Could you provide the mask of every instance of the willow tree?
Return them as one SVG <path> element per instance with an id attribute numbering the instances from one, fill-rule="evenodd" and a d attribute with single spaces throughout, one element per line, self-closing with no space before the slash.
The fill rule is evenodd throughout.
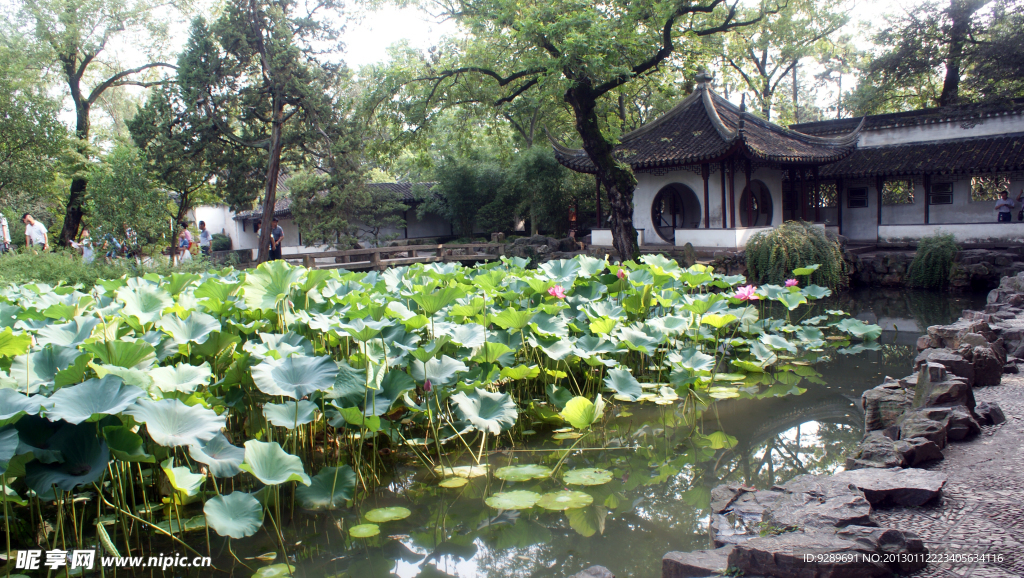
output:
<path id="1" fill-rule="evenodd" d="M 617 131 L 601 120 L 605 100 L 618 97 L 616 91 L 632 82 L 658 73 L 681 45 L 700 44 L 702 40 L 757 21 L 768 8 L 749 18 L 740 16 L 737 0 L 613 0 L 597 3 L 568 0 L 453 0 L 437 3 L 438 9 L 464 27 L 470 38 L 455 65 L 442 68 L 433 65 L 419 80 L 430 84 L 432 98 L 461 83 L 488 83 L 499 88 L 503 94 L 491 103 L 500 107 L 536 92 L 560 98 L 569 108 L 575 134 L 597 169 L 597 177 L 608 191 L 614 246 L 624 259 L 638 254 L 637 240 L 632 218 L 634 190 L 638 181 L 629 166 L 614 155 Z"/>
<path id="2" fill-rule="evenodd" d="M 259 244 L 259 261 L 268 260 L 271 228 L 282 162 L 302 168 L 312 158 L 321 159 L 323 170 L 330 171 L 339 131 L 347 124 L 338 118 L 335 105 L 344 87 L 344 66 L 320 61 L 317 57 L 337 40 L 339 32 L 328 23 L 316 19 L 321 14 L 339 7 L 333 0 L 301 2 L 287 0 L 230 0 L 219 19 L 210 27 L 200 19 L 194 22 L 188 46 L 180 61 L 179 81 L 188 97 L 215 127 L 226 145 L 262 151 L 264 155 L 263 188 L 263 218 Z M 228 173 L 248 170 L 244 167 L 226 167 Z"/>
<path id="3" fill-rule="evenodd" d="M 154 18 L 157 5 L 146 0 L 24 0 L 23 9 L 31 23 L 36 37 L 49 51 L 49 56 L 66 83 L 75 111 L 75 134 L 85 152 L 90 136 L 92 107 L 109 90 L 126 85 L 151 86 L 161 81 L 146 77 L 145 73 L 159 67 L 173 67 L 169 64 L 153 60 L 132 67 L 124 64 L 129 55 L 112 53 L 108 48 L 120 42 L 130 41 L 160 47 L 160 39 L 166 36 L 165 20 Z M 83 216 L 87 177 L 78 173 L 71 182 L 60 241 L 64 245 L 76 237 Z"/>

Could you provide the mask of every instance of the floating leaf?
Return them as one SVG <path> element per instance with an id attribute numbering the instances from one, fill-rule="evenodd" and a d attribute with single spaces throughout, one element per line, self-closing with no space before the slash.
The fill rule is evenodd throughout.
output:
<path id="1" fill-rule="evenodd" d="M 351 527 L 349 530 L 350 535 L 355 538 L 369 538 L 378 535 L 380 532 L 379 526 L 375 524 L 361 524 Z"/>
<path id="2" fill-rule="evenodd" d="M 533 507 L 541 498 L 540 494 L 530 491 L 517 490 L 508 492 L 497 493 L 485 499 L 485 503 L 492 508 L 503 510 L 519 510 Z"/>
<path id="3" fill-rule="evenodd" d="M 453 488 L 459 488 L 464 486 L 468 483 L 468 479 L 457 477 L 444 478 L 441 482 L 437 483 L 440 487 L 452 489 Z"/>
<path id="4" fill-rule="evenodd" d="M 593 501 L 593 497 L 587 493 L 576 491 L 565 491 L 547 493 L 541 496 L 536 505 L 548 510 L 561 511 L 589 506 Z"/>
<path id="5" fill-rule="evenodd" d="M 487 473 L 489 466 L 487 463 L 473 466 L 457 466 L 453 467 L 437 466 L 434 467 L 434 472 L 440 475 L 449 476 L 455 476 L 465 478 L 473 478 L 485 475 Z"/>
<path id="6" fill-rule="evenodd" d="M 506 481 L 515 482 L 520 482 L 532 479 L 540 479 L 548 477 L 552 472 L 551 468 L 544 466 L 533 464 L 528 465 L 522 465 L 502 467 L 497 470 L 494 475 L 498 478 Z"/>
<path id="7" fill-rule="evenodd" d="M 603 469 L 593 468 L 585 468 L 571 470 L 565 473 L 562 480 L 567 484 L 572 485 L 582 485 L 586 486 L 601 485 L 609 482 L 612 478 L 612 472 Z"/>
<path id="8" fill-rule="evenodd" d="M 387 507 L 370 510 L 363 517 L 373 523 L 381 523 L 404 519 L 410 516 L 411 512 L 407 508 L 401 507 Z"/>

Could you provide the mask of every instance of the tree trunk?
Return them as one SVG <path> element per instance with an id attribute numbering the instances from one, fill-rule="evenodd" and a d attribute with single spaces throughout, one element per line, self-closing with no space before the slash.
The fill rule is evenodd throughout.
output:
<path id="1" fill-rule="evenodd" d="M 970 20 L 974 12 L 980 7 L 978 2 L 966 2 L 955 0 L 950 1 L 949 16 L 952 22 L 949 32 L 949 40 L 947 56 L 945 60 L 946 69 L 943 84 L 943 88 L 939 98 L 938 106 L 945 106 L 957 104 L 959 100 L 959 87 L 964 46 L 969 33 Z"/>
<path id="2" fill-rule="evenodd" d="M 280 167 L 280 159 L 282 147 L 281 137 L 284 120 L 283 105 L 275 95 L 273 103 L 273 119 L 270 143 L 268 148 L 269 156 L 260 235 L 259 239 L 257 263 L 263 263 L 269 260 L 269 252 L 272 222 L 276 200 L 276 191 Z"/>
<path id="3" fill-rule="evenodd" d="M 792 83 L 792 102 L 794 118 L 795 122 L 799 124 L 800 120 L 798 93 L 798 66 L 795 62 L 792 69 L 792 74 L 793 78 Z"/>
<path id="4" fill-rule="evenodd" d="M 605 186 L 607 191 L 611 217 L 611 232 L 614 246 L 623 261 L 637 258 L 639 254 L 636 231 L 633 224 L 633 193 L 637 185 L 637 181 L 630 167 L 614 157 L 614 144 L 604 137 L 600 130 L 596 109 L 596 99 L 591 84 L 587 81 L 579 81 L 574 87 L 567 90 L 564 96 L 565 101 L 573 108 L 577 132 L 581 137 L 584 149 L 597 168 L 597 177 Z"/>
<path id="5" fill-rule="evenodd" d="M 70 242 L 77 237 L 84 213 L 83 205 L 85 198 L 87 179 L 80 177 L 75 177 L 71 183 L 63 226 L 59 240 L 59 244 L 63 246 L 70 246 Z M 83 146 L 87 146 L 90 129 L 90 104 L 86 98 L 81 92 L 80 79 L 72 71 L 67 77 L 69 88 L 76 109 L 76 137 L 81 141 Z M 74 71 L 73 63 L 70 67 L 65 66 L 66 70 Z"/>

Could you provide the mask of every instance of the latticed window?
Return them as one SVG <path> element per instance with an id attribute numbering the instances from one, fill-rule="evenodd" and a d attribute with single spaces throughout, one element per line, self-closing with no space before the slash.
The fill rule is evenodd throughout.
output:
<path id="1" fill-rule="evenodd" d="M 823 184 L 819 186 L 819 206 L 822 208 L 829 208 L 838 206 L 838 197 L 837 188 L 835 183 L 831 183 L 827 184 Z"/>
<path id="2" fill-rule="evenodd" d="M 893 180 L 891 181 L 886 181 L 882 193 L 883 205 L 889 205 L 914 204 L 914 188 L 913 181 L 907 180 Z"/>
<path id="3" fill-rule="evenodd" d="M 1009 192 L 1011 182 L 1008 176 L 1004 175 L 992 175 L 990 176 L 976 176 L 971 178 L 971 201 L 993 201 L 998 198 L 1001 192 Z"/>

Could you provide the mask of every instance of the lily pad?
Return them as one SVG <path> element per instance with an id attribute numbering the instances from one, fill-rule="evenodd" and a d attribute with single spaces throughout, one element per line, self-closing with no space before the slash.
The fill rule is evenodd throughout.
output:
<path id="1" fill-rule="evenodd" d="M 380 531 L 378 524 L 361 524 L 350 528 L 349 531 L 350 535 L 355 538 L 367 538 L 379 535 Z"/>
<path id="2" fill-rule="evenodd" d="M 445 479 L 438 483 L 440 487 L 452 489 L 453 488 L 459 488 L 465 486 L 468 482 L 467 478 L 454 477 L 445 478 Z"/>
<path id="3" fill-rule="evenodd" d="M 521 465 L 504 467 L 499 469 L 495 472 L 495 477 L 506 481 L 515 482 L 526 481 L 532 479 L 540 479 L 548 477 L 552 472 L 551 468 L 545 466 L 530 464 L 532 465 Z"/>
<path id="4" fill-rule="evenodd" d="M 583 436 L 584 434 L 577 432 L 564 432 L 560 433 L 552 434 L 552 439 L 559 440 L 573 439 L 577 439 Z"/>
<path id="5" fill-rule="evenodd" d="M 564 482 L 569 485 L 580 485 L 589 486 L 600 485 L 610 482 L 613 476 L 611 472 L 603 469 L 594 468 L 573 469 L 565 473 L 563 477 Z"/>
<path id="6" fill-rule="evenodd" d="M 557 492 L 548 493 L 541 496 L 536 505 L 548 510 L 559 511 L 585 507 L 589 505 L 593 502 L 593 497 L 587 493 L 576 491 L 570 491 L 566 490 Z"/>
<path id="7" fill-rule="evenodd" d="M 485 499 L 485 503 L 492 508 L 504 510 L 517 510 L 530 508 L 537 504 L 542 496 L 536 492 L 528 491 L 519 490 L 507 492 L 497 493 Z"/>
<path id="8" fill-rule="evenodd" d="M 252 495 L 239 491 L 226 495 L 213 497 L 207 500 L 203 509 L 210 527 L 221 536 L 238 539 L 254 535 L 263 524 L 264 508 Z"/>
<path id="9" fill-rule="evenodd" d="M 411 515 L 411 511 L 403 507 L 386 507 L 372 510 L 366 513 L 364 517 L 371 522 L 378 523 L 404 519 Z"/>
<path id="10" fill-rule="evenodd" d="M 453 467 L 437 466 L 434 468 L 434 472 L 446 476 L 455 476 L 465 478 L 473 478 L 485 475 L 487 473 L 489 466 L 487 463 L 474 466 L 457 466 Z"/>

